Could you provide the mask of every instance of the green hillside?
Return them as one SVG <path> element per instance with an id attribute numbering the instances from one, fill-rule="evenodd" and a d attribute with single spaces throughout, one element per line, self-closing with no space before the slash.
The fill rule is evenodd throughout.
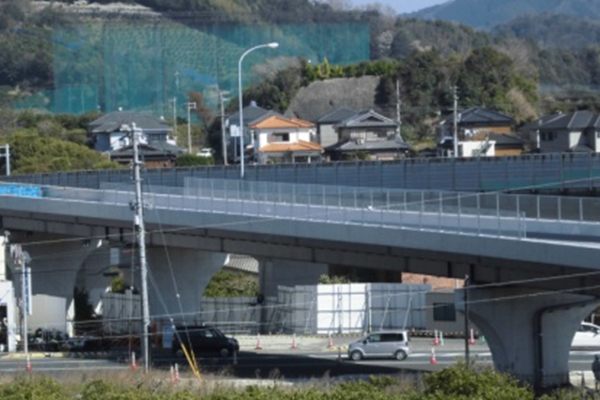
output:
<path id="1" fill-rule="evenodd" d="M 535 41 L 540 47 L 547 48 L 552 48 L 561 47 L 569 49 L 576 49 L 600 44 L 600 20 L 593 20 L 563 15 L 551 14 L 535 15 L 531 15 L 519 17 L 510 22 L 496 27 L 493 32 L 499 36 L 510 36 L 522 39 Z"/>
<path id="2" fill-rule="evenodd" d="M 491 29 L 498 25 L 506 23 L 518 17 L 526 15 L 536 15 L 546 13 L 568 15 L 581 18 L 600 19 L 600 2 L 592 0 L 455 0 L 443 4 L 425 9 L 412 14 L 411 16 L 422 19 L 454 21 L 481 29 Z"/>

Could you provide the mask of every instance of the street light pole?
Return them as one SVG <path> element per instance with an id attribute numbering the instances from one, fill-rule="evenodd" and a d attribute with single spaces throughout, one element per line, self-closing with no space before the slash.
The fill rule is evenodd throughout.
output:
<path id="1" fill-rule="evenodd" d="M 195 102 L 188 102 L 186 103 L 187 111 L 187 123 L 188 145 L 188 153 L 192 155 L 192 148 L 191 129 L 191 111 L 192 109 L 196 110 L 197 108 L 197 103 Z"/>
<path id="2" fill-rule="evenodd" d="M 253 47 L 245 51 L 242 55 L 239 60 L 238 67 L 238 75 L 239 85 L 238 89 L 239 91 L 238 95 L 239 99 L 239 114 L 240 154 L 240 178 L 244 179 L 244 157 L 245 153 L 244 136 L 243 103 L 242 71 L 242 63 L 244 58 L 251 52 L 261 48 L 269 48 L 274 49 L 280 46 L 276 41 L 272 43 L 264 44 Z"/>

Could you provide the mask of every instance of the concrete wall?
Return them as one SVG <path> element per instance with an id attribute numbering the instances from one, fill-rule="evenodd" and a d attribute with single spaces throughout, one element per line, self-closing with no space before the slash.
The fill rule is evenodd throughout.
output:
<path id="1" fill-rule="evenodd" d="M 337 132 L 335 130 L 333 125 L 329 124 L 320 124 L 318 128 L 319 130 L 319 142 L 323 147 L 327 147 L 337 143 L 339 141 Z"/>

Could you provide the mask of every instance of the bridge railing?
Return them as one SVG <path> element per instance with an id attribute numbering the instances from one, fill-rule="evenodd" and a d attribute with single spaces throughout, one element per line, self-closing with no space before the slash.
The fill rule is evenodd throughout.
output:
<path id="1" fill-rule="evenodd" d="M 526 225 L 522 214 L 504 210 L 493 212 L 475 212 L 468 207 L 460 208 L 458 212 L 453 212 L 437 200 L 425 197 L 425 201 L 405 202 L 401 205 L 389 203 L 392 194 L 342 188 L 336 193 L 324 193 L 320 203 L 315 202 L 315 197 L 308 193 L 309 189 L 295 185 L 279 184 L 278 190 L 274 191 L 272 186 L 261 184 L 233 188 L 230 182 L 220 189 L 214 187 L 210 190 L 198 188 L 187 188 L 183 194 L 180 189 L 171 194 L 168 189 L 156 187 L 146 192 L 145 199 L 151 210 L 164 209 L 255 217 L 264 221 L 293 220 L 349 225 L 374 226 L 391 229 L 433 230 L 463 234 L 523 238 L 526 234 Z M 77 202 L 124 206 L 129 207 L 134 200 L 134 193 L 130 186 L 121 188 L 107 188 L 99 190 L 49 186 L 38 186 L 42 191 L 44 199 L 65 201 L 65 206 L 70 202 Z M 9 195 L 20 197 L 17 192 Z"/>
<path id="2" fill-rule="evenodd" d="M 158 207 L 185 209 L 201 209 L 208 211 L 265 217 L 294 219 L 349 224 L 378 225 L 403 229 L 431 229 L 466 233 L 521 237 L 525 236 L 524 215 L 513 209 L 496 207 L 488 209 L 484 207 L 486 198 L 466 193 L 467 199 L 462 202 L 456 194 L 444 192 L 387 190 L 338 186 L 289 184 L 284 183 L 199 179 L 186 179 L 184 187 L 177 188 L 153 185 L 145 185 L 146 196 Z M 110 194 L 107 200 L 112 201 L 126 193 L 133 199 L 133 188 L 129 185 L 109 183 L 101 186 Z"/>

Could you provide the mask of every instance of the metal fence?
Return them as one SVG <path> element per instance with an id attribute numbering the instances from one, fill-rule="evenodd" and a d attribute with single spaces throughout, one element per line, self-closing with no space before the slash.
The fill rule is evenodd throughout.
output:
<path id="1" fill-rule="evenodd" d="M 272 220 L 294 220 L 349 225 L 373 226 L 391 229 L 414 229 L 453 232 L 461 234 L 520 237 L 525 237 L 526 227 L 523 215 L 514 209 L 501 210 L 498 206 L 493 210 L 473 206 L 462 202 L 457 211 L 444 206 L 444 197 L 423 200 L 426 192 L 420 192 L 420 198 L 412 199 L 410 194 L 396 194 L 406 201 L 400 203 L 400 197 L 396 198 L 390 192 L 369 190 L 363 193 L 358 190 L 345 191 L 341 187 L 330 196 L 325 192 L 321 202 L 313 203 L 313 196 L 308 193 L 310 185 L 271 184 L 261 184 L 240 181 L 238 187 L 228 187 L 234 181 L 228 181 L 222 189 L 210 191 L 199 189 L 197 194 L 182 195 L 180 187 L 174 193 L 147 192 L 144 200 L 156 209 L 171 209 L 181 211 L 194 211 L 264 218 Z M 47 198 L 71 201 L 129 206 L 135 199 L 131 190 L 94 190 L 46 186 L 42 188 Z M 482 195 L 468 196 L 475 201 L 481 201 Z M 239 190 L 245 186 L 249 184 L 249 190 Z"/>
<path id="2" fill-rule="evenodd" d="M 592 190 L 600 188 L 600 156 L 596 154 L 551 154 L 502 157 L 466 158 L 433 158 L 413 159 L 385 162 L 355 162 L 308 164 L 251 165 L 246 168 L 245 180 L 360 187 L 477 192 L 527 190 Z M 99 189 L 102 182 L 128 183 L 132 181 L 130 170 L 117 170 L 62 172 L 50 174 L 16 175 L 0 178 L 5 181 L 47 185 L 77 187 Z M 235 166 L 204 167 L 161 169 L 150 169 L 144 172 L 144 179 L 147 184 L 162 186 L 183 186 L 186 178 L 239 179 L 239 167 Z"/>

